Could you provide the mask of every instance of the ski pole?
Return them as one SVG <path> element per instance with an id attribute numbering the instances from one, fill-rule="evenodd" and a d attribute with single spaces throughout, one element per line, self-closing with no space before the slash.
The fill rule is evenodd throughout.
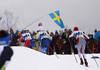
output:
<path id="1" fill-rule="evenodd" d="M 71 47 L 71 51 L 74 55 L 75 61 L 76 59 L 76 63 L 78 63 L 77 59 L 74 53 L 74 50 L 73 49 L 70 41 L 68 37 L 68 39 Z"/>
<path id="2" fill-rule="evenodd" d="M 94 60 L 97 66 L 99 67 L 99 66 L 95 58 L 94 59 Z M 92 57 L 94 57 L 90 49 L 89 48 L 90 54 L 91 52 Z"/>
<path id="3" fill-rule="evenodd" d="M 59 58 L 55 52 L 54 52 L 50 46 L 49 46 L 52 51 L 52 53 L 53 51 L 55 55 L 59 60 Z"/>
<path id="4" fill-rule="evenodd" d="M 90 53 L 91 53 L 92 57 L 94 57 L 88 45 L 89 44 L 86 44 L 88 48 Z M 94 60 L 97 66 L 99 67 L 99 66 L 96 60 L 95 61 L 95 57 Z"/>

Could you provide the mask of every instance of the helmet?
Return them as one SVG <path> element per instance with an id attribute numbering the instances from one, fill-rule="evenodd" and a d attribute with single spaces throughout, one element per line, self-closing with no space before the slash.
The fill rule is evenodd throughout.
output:
<path id="1" fill-rule="evenodd" d="M 78 31 L 78 27 L 74 27 L 74 31 Z"/>

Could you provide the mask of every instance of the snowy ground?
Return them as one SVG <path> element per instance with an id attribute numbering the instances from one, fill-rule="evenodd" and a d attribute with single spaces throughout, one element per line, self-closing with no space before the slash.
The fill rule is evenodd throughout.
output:
<path id="1" fill-rule="evenodd" d="M 89 67 L 85 67 L 85 65 L 80 65 L 80 63 L 78 55 L 75 55 L 78 61 L 78 62 L 77 64 L 73 55 L 56 55 L 60 58 L 59 59 L 54 55 L 49 55 L 51 56 L 43 54 L 37 51 L 33 50 L 29 48 L 23 47 L 12 47 L 14 52 L 14 54 L 11 61 L 8 66 L 6 70 L 100 70 L 100 59 L 96 59 L 96 60 L 99 65 L 99 67 L 97 66 L 94 60 L 95 59 L 91 59 L 92 55 L 90 54 L 85 55 L 87 56 L 88 64 L 89 62 Z M 95 56 L 99 56 L 100 58 L 100 54 L 92 54 Z"/>

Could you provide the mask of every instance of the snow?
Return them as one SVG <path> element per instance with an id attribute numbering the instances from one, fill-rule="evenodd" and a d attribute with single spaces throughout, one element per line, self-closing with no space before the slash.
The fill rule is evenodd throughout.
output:
<path id="1" fill-rule="evenodd" d="M 11 60 L 11 61 L 6 69 L 7 70 L 100 70 L 100 66 L 98 67 L 95 62 L 94 59 L 91 59 L 92 55 L 90 54 L 86 54 L 89 65 L 89 67 L 85 67 L 85 65 L 80 65 L 80 61 L 78 56 L 77 54 L 75 55 L 78 61 L 78 63 L 76 63 L 73 53 L 72 55 L 66 55 L 68 54 L 64 55 L 56 55 L 60 58 L 58 59 L 55 54 L 53 55 L 47 55 L 32 49 L 20 46 L 18 47 L 19 46 L 14 47 L 16 46 L 12 46 L 12 48 L 14 52 L 14 54 Z M 96 59 L 96 60 L 98 64 L 99 66 L 100 64 L 100 59 Z M 93 56 L 97 56 L 100 57 L 100 54 L 93 54 Z"/>

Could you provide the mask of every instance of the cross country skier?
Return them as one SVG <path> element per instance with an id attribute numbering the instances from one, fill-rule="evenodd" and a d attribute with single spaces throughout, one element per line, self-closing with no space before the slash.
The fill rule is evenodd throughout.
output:
<path id="1" fill-rule="evenodd" d="M 42 23 L 39 23 L 38 27 L 39 25 L 39 31 L 36 36 L 36 40 L 39 41 L 37 40 L 41 40 L 41 46 L 39 50 L 40 52 L 47 53 L 47 51 L 46 51 L 48 47 L 49 46 L 52 39 L 52 37 L 46 32 L 44 30 L 42 26 Z"/>
<path id="2" fill-rule="evenodd" d="M 74 27 L 74 31 L 73 32 L 69 37 L 70 38 L 75 37 L 76 39 L 76 43 L 75 47 L 77 47 L 78 53 L 78 54 L 80 58 L 81 63 L 79 64 L 83 65 L 83 60 L 81 54 L 81 50 L 82 48 L 82 52 L 85 63 L 86 66 L 88 66 L 88 64 L 85 53 L 84 53 L 86 45 L 86 43 L 85 39 L 89 39 L 89 37 L 83 33 L 83 32 L 78 30 L 78 27 Z"/>
<path id="3" fill-rule="evenodd" d="M 21 34 L 21 36 L 18 43 L 19 45 L 19 41 L 20 43 L 23 38 L 25 41 L 25 42 L 24 46 L 27 47 L 32 48 L 32 42 L 33 44 L 31 34 L 28 32 L 26 33 Z"/>
<path id="4" fill-rule="evenodd" d="M 7 66 L 13 54 L 13 50 L 10 48 L 9 44 L 10 42 L 9 41 L 10 37 L 8 33 L 6 31 L 2 30 L 0 30 L 0 70 L 4 70 Z"/>

